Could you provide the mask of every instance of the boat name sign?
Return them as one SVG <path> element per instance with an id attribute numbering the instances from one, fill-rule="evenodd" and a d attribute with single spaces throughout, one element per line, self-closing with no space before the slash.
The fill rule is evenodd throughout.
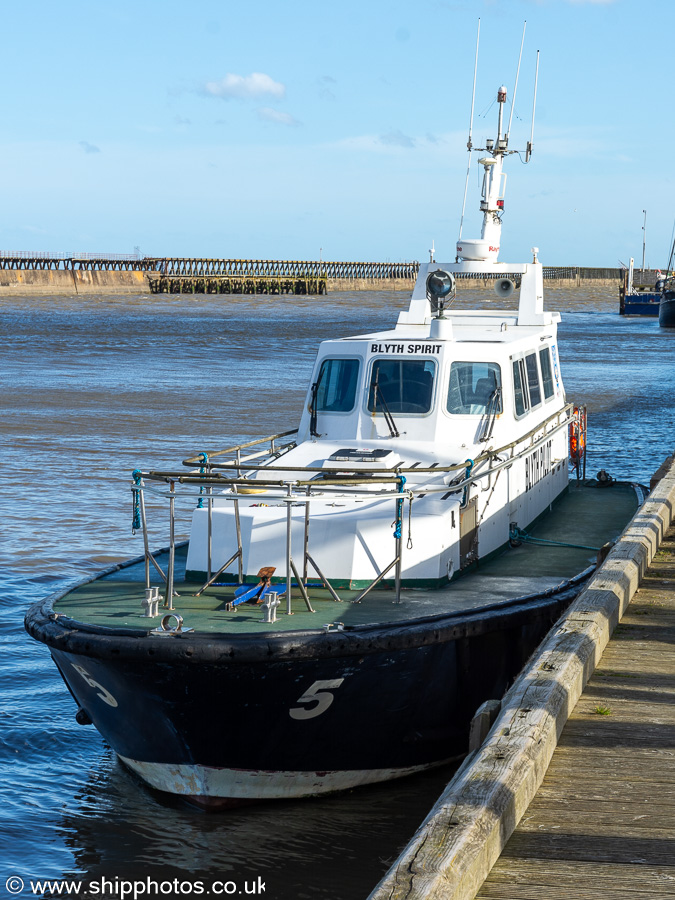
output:
<path id="1" fill-rule="evenodd" d="M 550 473 L 551 469 L 551 455 L 552 441 L 549 440 L 525 458 L 525 469 L 526 491 L 528 491 L 544 477 Z"/>
<path id="2" fill-rule="evenodd" d="M 438 355 L 443 344 L 437 343 L 432 344 L 376 343 L 370 345 L 370 353 L 417 354 Z"/>

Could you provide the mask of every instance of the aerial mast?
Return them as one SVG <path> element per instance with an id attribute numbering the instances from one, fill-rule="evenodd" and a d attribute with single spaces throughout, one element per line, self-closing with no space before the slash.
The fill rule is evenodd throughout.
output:
<path id="1" fill-rule="evenodd" d="M 461 241 L 466 203 L 471 161 L 473 120 L 474 114 L 477 68 L 478 54 L 480 31 L 480 17 L 478 23 L 474 70 L 473 85 L 469 131 L 467 144 L 468 158 L 462 210 L 459 229 L 458 242 Z M 458 255 L 455 260 L 458 261 Z"/>

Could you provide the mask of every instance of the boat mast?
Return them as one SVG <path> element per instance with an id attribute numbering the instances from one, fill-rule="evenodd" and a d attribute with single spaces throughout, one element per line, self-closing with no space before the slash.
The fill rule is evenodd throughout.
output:
<path id="1" fill-rule="evenodd" d="M 497 91 L 498 114 L 497 139 L 487 139 L 484 148 L 475 148 L 487 154 L 477 161 L 484 169 L 481 191 L 480 209 L 483 214 L 483 219 L 480 239 L 462 239 L 462 232 L 467 190 L 465 184 L 464 201 L 457 250 L 456 261 L 497 263 L 499 254 L 506 175 L 503 171 L 504 157 L 509 154 L 520 152 L 508 149 L 513 110 L 513 105 L 506 130 L 504 130 L 504 108 L 507 96 L 507 88 L 502 85 Z M 525 152 L 525 162 L 529 162 L 532 153 L 539 55 L 537 51 L 532 119 L 532 133 Z M 518 82 L 525 32 L 526 22 L 524 24 L 516 75 L 516 90 Z M 472 96 L 472 109 L 468 143 L 469 159 L 473 147 L 471 139 L 472 135 L 474 100 Z M 474 96 L 476 78 L 478 42 L 476 52 L 476 63 L 474 71 Z"/>
<path id="2" fill-rule="evenodd" d="M 496 141 L 487 140 L 486 148 L 490 156 L 479 159 L 479 164 L 484 166 L 484 172 L 482 188 L 482 197 L 480 208 L 483 213 L 483 222 L 481 232 L 481 240 L 488 241 L 491 253 L 496 260 L 499 249 L 501 230 L 501 221 L 500 214 L 504 209 L 503 192 L 503 184 L 505 177 L 503 173 L 503 165 L 504 157 L 507 151 L 508 138 L 503 132 L 503 124 L 504 106 L 506 102 L 507 88 L 502 85 L 497 92 L 498 112 L 498 131 Z"/>
<path id="3" fill-rule="evenodd" d="M 513 97 L 506 136 L 507 142 L 510 134 L 513 115 L 515 107 L 521 61 L 526 27 L 526 20 L 524 23 L 519 55 L 514 86 Z"/>
<path id="4" fill-rule="evenodd" d="M 458 242 L 461 241 L 466 204 L 469 178 L 470 174 L 472 143 L 472 136 L 476 88 L 477 68 L 479 44 L 480 32 L 480 17 L 478 22 L 473 81 L 470 121 L 469 131 L 467 144 L 468 158 L 464 192 L 458 239 Z M 456 257 L 456 263 L 460 257 Z"/>
<path id="5" fill-rule="evenodd" d="M 537 51 L 536 60 L 534 85 L 534 89 L 532 113 L 531 133 L 530 140 L 527 145 L 525 157 L 525 163 L 529 162 L 533 149 L 534 129 L 536 102 L 537 87 L 538 79 L 539 57 L 539 51 Z"/>

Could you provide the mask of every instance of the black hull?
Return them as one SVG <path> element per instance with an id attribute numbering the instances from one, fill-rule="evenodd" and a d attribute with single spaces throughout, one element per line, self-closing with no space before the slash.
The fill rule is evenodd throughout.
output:
<path id="1" fill-rule="evenodd" d="M 659 326 L 664 327 L 675 327 L 675 291 L 664 291 L 659 306 Z"/>
<path id="2" fill-rule="evenodd" d="M 258 638 L 190 634 L 162 637 L 127 630 L 85 626 L 53 613 L 51 599 L 33 607 L 25 620 L 28 633 L 47 645 L 73 697 L 111 747 L 153 787 L 181 794 L 206 806 L 255 799 L 304 796 L 402 776 L 466 753 L 470 720 L 481 702 L 501 696 L 549 629 L 580 590 L 581 577 L 558 591 L 504 603 L 469 613 L 452 614 L 388 626 L 363 626 L 341 632 L 294 632 Z"/>

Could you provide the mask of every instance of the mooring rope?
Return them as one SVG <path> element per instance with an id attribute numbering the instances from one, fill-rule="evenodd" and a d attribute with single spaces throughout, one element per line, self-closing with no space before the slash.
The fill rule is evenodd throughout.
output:
<path id="1" fill-rule="evenodd" d="M 553 546 L 558 546 L 577 549 L 583 549 L 598 552 L 601 548 L 548 539 L 537 538 L 531 536 L 513 524 L 510 528 L 509 537 L 511 541 L 518 542 L 527 542 Z"/>
<path id="2" fill-rule="evenodd" d="M 404 496 L 397 499 L 397 507 L 394 536 L 396 540 L 402 538 L 402 513 L 404 500 Z M 403 490 L 406 483 L 406 479 L 402 474 L 399 478 L 399 493 L 403 493 Z"/>
<path id="3" fill-rule="evenodd" d="M 142 526 L 141 518 L 140 497 L 142 472 L 138 468 L 131 473 L 134 480 L 134 484 L 131 489 L 133 497 L 132 508 L 132 534 L 135 534 Z"/>
<path id="4" fill-rule="evenodd" d="M 475 464 L 475 460 L 468 458 L 465 462 L 466 468 L 465 475 L 465 479 L 469 479 L 473 468 Z M 469 489 L 470 485 L 466 484 L 463 491 L 462 503 L 461 504 L 462 508 L 466 507 L 468 494 Z"/>
<path id="5" fill-rule="evenodd" d="M 200 468 L 200 476 L 204 476 L 207 471 L 206 467 L 208 462 L 208 455 L 206 452 L 202 452 L 200 456 L 202 464 Z M 199 509 L 203 508 L 203 501 L 202 496 L 205 492 L 205 488 L 202 486 L 200 486 L 200 496 L 198 500 L 197 507 Z"/>

